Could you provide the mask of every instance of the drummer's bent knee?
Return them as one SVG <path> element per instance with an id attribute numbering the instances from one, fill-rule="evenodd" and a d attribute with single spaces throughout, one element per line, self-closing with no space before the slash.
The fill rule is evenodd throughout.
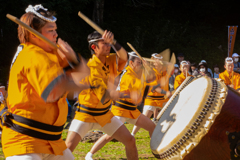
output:
<path id="1" fill-rule="evenodd" d="M 135 139 L 133 135 L 132 137 L 131 133 L 127 138 L 126 136 L 126 144 L 124 145 L 129 146 L 135 146 Z"/>
<path id="2" fill-rule="evenodd" d="M 65 143 L 67 147 L 68 148 L 73 152 L 76 147 L 81 139 L 81 137 L 78 133 L 70 131 L 69 130 Z"/>

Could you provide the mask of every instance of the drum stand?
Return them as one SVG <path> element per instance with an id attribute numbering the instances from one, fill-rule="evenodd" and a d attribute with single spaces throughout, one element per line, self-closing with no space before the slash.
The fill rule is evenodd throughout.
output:
<path id="1" fill-rule="evenodd" d="M 227 130 L 226 134 L 228 135 L 228 139 L 230 144 L 231 153 L 230 151 L 231 159 L 232 160 L 239 160 L 240 158 L 240 132 L 235 132 L 229 133 Z"/>

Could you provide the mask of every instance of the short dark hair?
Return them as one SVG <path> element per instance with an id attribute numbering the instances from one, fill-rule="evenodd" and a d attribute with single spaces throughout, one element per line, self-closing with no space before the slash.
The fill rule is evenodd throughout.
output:
<path id="1" fill-rule="evenodd" d="M 197 68 L 197 64 L 194 62 L 190 64 L 192 65 L 190 66 L 193 66 Z"/>
<path id="2" fill-rule="evenodd" d="M 129 61 L 133 61 L 134 62 L 137 57 L 133 56 L 130 56 L 129 59 Z"/>
<path id="3" fill-rule="evenodd" d="M 134 56 L 130 56 L 130 54 L 127 62 L 125 66 L 128 66 L 130 61 L 134 62 L 137 57 Z"/>
<path id="4" fill-rule="evenodd" d="M 214 64 L 214 68 L 218 68 L 220 67 L 216 64 L 215 66 Z"/>
<path id="5" fill-rule="evenodd" d="M 95 31 L 94 32 L 88 35 L 87 40 L 88 42 L 93 39 L 98 39 L 102 37 L 102 36 L 99 32 Z M 98 48 L 98 41 L 94 41 L 96 42 L 90 42 L 89 45 L 89 49 L 91 52 L 91 54 L 94 54 L 95 53 L 93 49 L 91 47 L 93 44 L 97 46 Z"/>
<path id="6" fill-rule="evenodd" d="M 184 54 L 182 53 L 178 53 L 177 57 L 184 57 Z"/>

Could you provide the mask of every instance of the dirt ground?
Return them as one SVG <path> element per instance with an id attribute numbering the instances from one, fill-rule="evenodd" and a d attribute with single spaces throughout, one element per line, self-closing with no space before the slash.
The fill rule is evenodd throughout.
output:
<path id="1" fill-rule="evenodd" d="M 104 135 L 105 134 L 101 131 L 90 131 L 92 132 L 88 132 L 85 137 L 81 140 L 81 142 L 86 143 L 95 143 L 100 137 Z M 111 140 L 114 142 L 117 142 L 117 140 L 115 139 Z"/>

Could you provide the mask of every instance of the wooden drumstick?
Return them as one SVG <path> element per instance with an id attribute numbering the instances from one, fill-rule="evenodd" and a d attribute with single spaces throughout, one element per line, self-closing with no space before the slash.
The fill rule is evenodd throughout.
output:
<path id="1" fill-rule="evenodd" d="M 154 62 L 155 60 L 148 58 L 143 57 L 143 58 L 145 61 Z"/>
<path id="2" fill-rule="evenodd" d="M 174 53 L 173 52 L 170 60 L 170 64 L 168 65 L 167 74 L 170 76 L 172 72 L 173 68 L 174 70 L 174 65 L 176 62 L 176 57 Z"/>
<path id="3" fill-rule="evenodd" d="M 141 56 L 131 44 L 127 42 L 127 45 L 137 54 L 139 58 L 143 61 L 143 58 Z M 141 82 L 143 85 L 144 80 L 142 75 L 141 78 Z M 148 73 L 147 69 L 146 72 Z M 145 68 L 145 67 L 144 66 L 144 68 Z"/>
<path id="4" fill-rule="evenodd" d="M 80 17 L 93 28 L 102 35 L 104 32 L 104 30 L 103 30 L 97 25 L 82 13 L 79 11 L 78 13 L 79 17 Z"/>
<path id="5" fill-rule="evenodd" d="M 138 56 L 142 61 L 144 60 L 141 56 L 132 45 L 128 42 L 127 43 L 127 44 Z"/>
<path id="6" fill-rule="evenodd" d="M 80 17 L 94 29 L 102 35 L 103 35 L 104 31 L 103 29 L 102 29 L 96 24 L 82 13 L 79 11 L 78 13 L 79 17 Z M 113 41 L 113 44 L 117 43 L 116 42 L 115 38 Z"/>
<path id="7" fill-rule="evenodd" d="M 148 58 L 142 57 L 145 61 L 154 62 L 155 62 L 155 60 Z M 163 62 L 159 60 L 160 64 L 164 65 L 163 64 Z"/>
<path id="8" fill-rule="evenodd" d="M 5 16 L 14 22 L 20 25 L 26 29 L 40 39 L 48 44 L 55 49 L 58 49 L 58 46 L 45 37 L 37 31 L 29 26 L 23 22 L 21 21 L 17 18 L 9 14 L 8 14 Z"/>
<path id="9" fill-rule="evenodd" d="M 23 22 L 16 17 L 9 14 L 8 14 L 5 16 L 14 22 L 20 25 L 26 29 L 31 33 L 33 34 L 40 39 L 55 49 L 58 49 L 62 51 L 62 49 L 55 44 L 40 33 Z M 75 67 L 70 63 L 68 59 L 67 60 L 67 61 L 72 69 L 73 68 Z"/>

